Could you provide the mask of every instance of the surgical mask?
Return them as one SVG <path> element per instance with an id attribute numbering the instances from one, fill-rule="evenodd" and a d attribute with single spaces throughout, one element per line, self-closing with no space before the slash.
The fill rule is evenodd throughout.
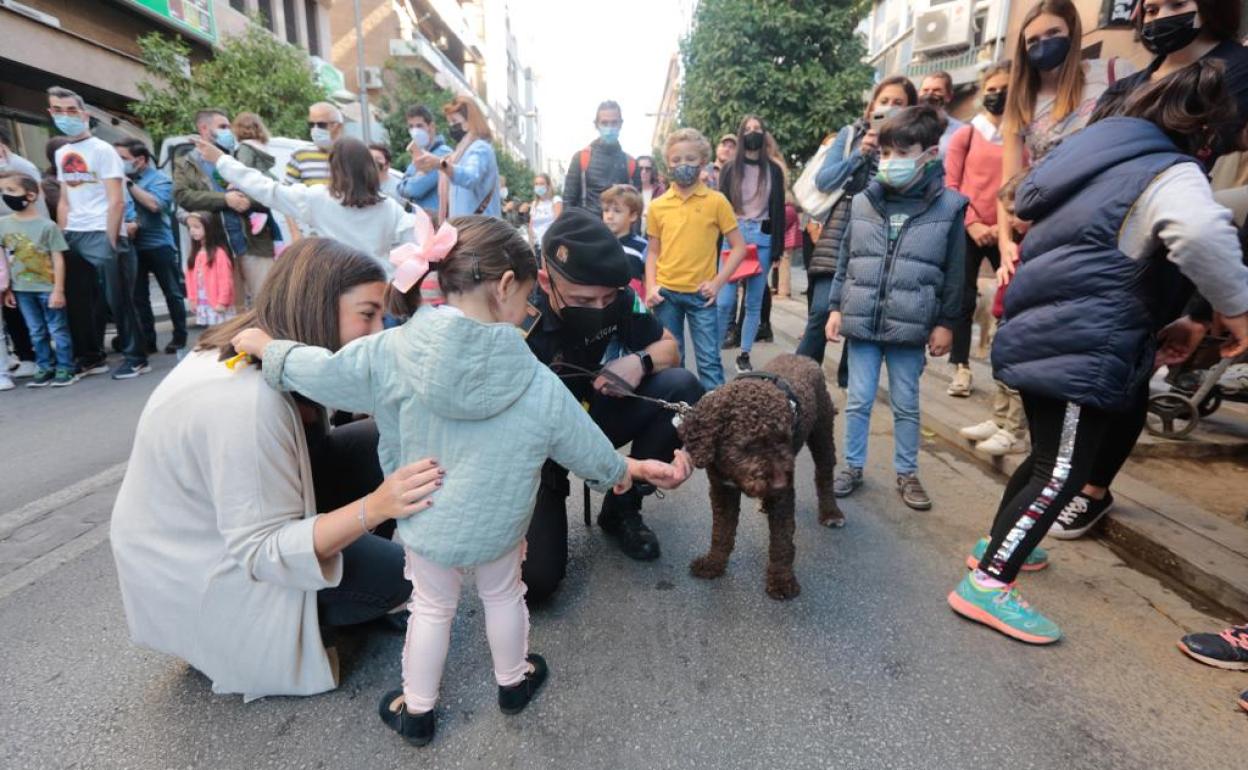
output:
<path id="1" fill-rule="evenodd" d="M 24 195 L 20 196 L 15 196 L 6 194 L 2 194 L 0 197 L 8 208 L 13 211 L 18 212 L 25 210 L 30 205 L 31 201 Z"/>
<path id="2" fill-rule="evenodd" d="M 453 141 L 457 143 L 461 141 L 466 136 L 467 132 L 462 124 L 452 124 L 449 128 L 449 134 Z"/>
<path id="3" fill-rule="evenodd" d="M 701 171 L 701 166 L 696 164 L 680 164 L 671 169 L 671 176 L 674 182 L 682 186 L 689 186 L 694 184 L 697 180 Z"/>
<path id="4" fill-rule="evenodd" d="M 983 96 L 982 102 L 984 109 L 989 113 L 995 116 L 999 116 L 1005 113 L 1007 90 L 1002 90 L 997 92 L 987 93 Z"/>
<path id="5" fill-rule="evenodd" d="M 1039 71 L 1046 72 L 1060 67 L 1067 58 L 1071 49 L 1071 39 L 1067 36 L 1060 36 L 1041 40 L 1027 48 L 1028 59 Z"/>
<path id="6" fill-rule="evenodd" d="M 744 134 L 743 142 L 745 149 L 751 151 L 756 151 L 762 149 L 764 142 L 764 134 L 759 131 L 755 131 Z"/>
<path id="7" fill-rule="evenodd" d="M 237 141 L 230 128 L 223 128 L 218 130 L 214 131 L 213 138 L 216 145 L 226 152 L 231 152 L 237 147 Z"/>
<path id="8" fill-rule="evenodd" d="M 323 150 L 328 149 L 333 143 L 331 132 L 328 128 L 313 127 L 310 131 L 310 136 L 313 143 L 319 148 Z"/>
<path id="9" fill-rule="evenodd" d="M 555 289 L 556 295 L 563 306 L 560 310 L 560 317 L 571 338 L 587 347 L 608 339 L 618 333 L 626 305 L 624 295 L 618 293 L 615 299 L 604 308 L 568 306 Z"/>
<path id="10" fill-rule="evenodd" d="M 87 130 L 86 122 L 82 117 L 67 115 L 54 115 L 53 120 L 56 127 L 62 134 L 72 137 L 79 136 Z"/>
<path id="11" fill-rule="evenodd" d="M 422 128 L 413 127 L 409 129 L 409 135 L 412 142 L 418 147 L 422 149 L 426 149 L 430 146 L 431 138 L 428 131 Z"/>
<path id="12" fill-rule="evenodd" d="M 927 153 L 925 152 L 914 158 L 894 158 L 880 161 L 877 178 L 881 183 L 899 192 L 910 188 L 920 178 L 920 173 L 926 167 L 927 159 Z"/>
<path id="13" fill-rule="evenodd" d="M 548 190 L 547 186 L 543 185 L 537 185 L 533 187 L 534 193 L 537 197 L 543 197 L 547 194 Z"/>
<path id="14" fill-rule="evenodd" d="M 126 176 L 133 176 L 138 173 L 134 161 L 123 161 L 123 171 Z"/>
<path id="15" fill-rule="evenodd" d="M 509 189 L 506 186 L 500 187 L 500 195 L 501 199 L 506 200 L 509 196 Z"/>
<path id="16" fill-rule="evenodd" d="M 1165 56 L 1176 52 L 1188 46 L 1199 36 L 1201 29 L 1198 25 L 1198 13 L 1194 11 L 1154 20 L 1143 24 L 1140 30 L 1141 43 L 1149 51 L 1158 55 Z"/>
<path id="17" fill-rule="evenodd" d="M 610 143 L 614 143 L 618 142 L 620 131 L 620 126 L 600 126 L 598 129 L 600 137 L 604 142 Z"/>

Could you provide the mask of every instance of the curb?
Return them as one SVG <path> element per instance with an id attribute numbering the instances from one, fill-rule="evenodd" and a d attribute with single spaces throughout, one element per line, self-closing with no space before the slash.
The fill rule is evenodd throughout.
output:
<path id="1" fill-rule="evenodd" d="M 1128 563 L 1164 581 L 1198 603 L 1212 604 L 1238 619 L 1248 617 L 1248 530 L 1123 472 L 1114 482 L 1115 507 L 1091 535 L 1102 541 Z M 921 381 L 921 417 L 923 427 L 949 448 L 1005 480 L 1019 467 L 1025 455 L 991 458 L 974 452 L 971 444 L 957 433 L 961 427 L 983 421 L 990 413 L 985 405 L 974 399 L 952 399 L 943 393 L 949 378 L 927 372 Z M 805 325 L 805 305 L 798 301 L 773 299 L 772 326 L 776 333 L 794 344 Z M 877 399 L 888 403 L 887 380 L 882 377 Z"/>

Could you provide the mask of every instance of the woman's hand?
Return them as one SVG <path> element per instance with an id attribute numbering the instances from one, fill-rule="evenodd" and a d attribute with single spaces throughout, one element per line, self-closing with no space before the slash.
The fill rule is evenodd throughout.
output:
<path id="1" fill-rule="evenodd" d="M 825 336 L 828 341 L 835 342 L 842 342 L 840 331 L 842 320 L 842 314 L 838 311 L 834 311 L 829 313 L 828 321 L 825 325 Z"/>
<path id="2" fill-rule="evenodd" d="M 207 162 L 214 165 L 225 153 L 218 147 L 214 144 L 206 141 L 199 136 L 191 138 L 195 145 L 196 149 Z"/>
<path id="3" fill-rule="evenodd" d="M 864 156 L 878 151 L 878 132 L 874 129 L 870 129 L 864 134 L 859 146 L 859 152 Z"/>
<path id="4" fill-rule="evenodd" d="M 365 514 L 367 526 L 370 530 L 390 519 L 402 519 L 425 510 L 434 505 L 430 495 L 441 487 L 445 471 L 432 459 L 427 458 L 400 468 L 384 480 L 376 490 L 365 498 Z"/>
<path id="5" fill-rule="evenodd" d="M 231 344 L 238 353 L 245 353 L 262 360 L 265 347 L 273 341 L 272 337 L 262 330 L 253 327 L 242 331 L 231 340 Z"/>

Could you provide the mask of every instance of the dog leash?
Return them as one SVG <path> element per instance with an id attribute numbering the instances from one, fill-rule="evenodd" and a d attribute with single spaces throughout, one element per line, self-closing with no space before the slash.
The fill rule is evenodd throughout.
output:
<path id="1" fill-rule="evenodd" d="M 602 377 L 619 390 L 618 395 L 651 403 L 676 413 L 680 418 L 686 417 L 693 412 L 694 407 L 686 402 L 673 402 L 636 393 L 628 382 L 618 375 L 604 367 L 596 371 L 563 361 L 558 361 L 550 364 L 551 369 L 561 368 L 572 370 L 566 374 L 555 373 L 562 379 L 570 379 L 582 377 L 593 379 Z"/>

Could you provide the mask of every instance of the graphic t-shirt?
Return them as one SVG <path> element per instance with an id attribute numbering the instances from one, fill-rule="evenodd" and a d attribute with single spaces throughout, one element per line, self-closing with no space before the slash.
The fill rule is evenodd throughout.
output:
<path id="1" fill-rule="evenodd" d="M 55 160 L 58 181 L 62 184 L 63 195 L 67 195 L 69 211 L 65 230 L 72 232 L 98 232 L 107 230 L 108 206 L 108 196 L 104 179 L 123 179 L 123 162 L 113 146 L 95 136 L 65 145 L 56 151 Z"/>
<path id="2" fill-rule="evenodd" d="M 21 221 L 14 216 L 0 217 L 0 243 L 9 266 L 11 290 L 22 292 L 51 292 L 54 288 L 54 272 L 52 252 L 67 250 L 68 246 L 61 232 L 52 221 L 41 218 Z"/>

